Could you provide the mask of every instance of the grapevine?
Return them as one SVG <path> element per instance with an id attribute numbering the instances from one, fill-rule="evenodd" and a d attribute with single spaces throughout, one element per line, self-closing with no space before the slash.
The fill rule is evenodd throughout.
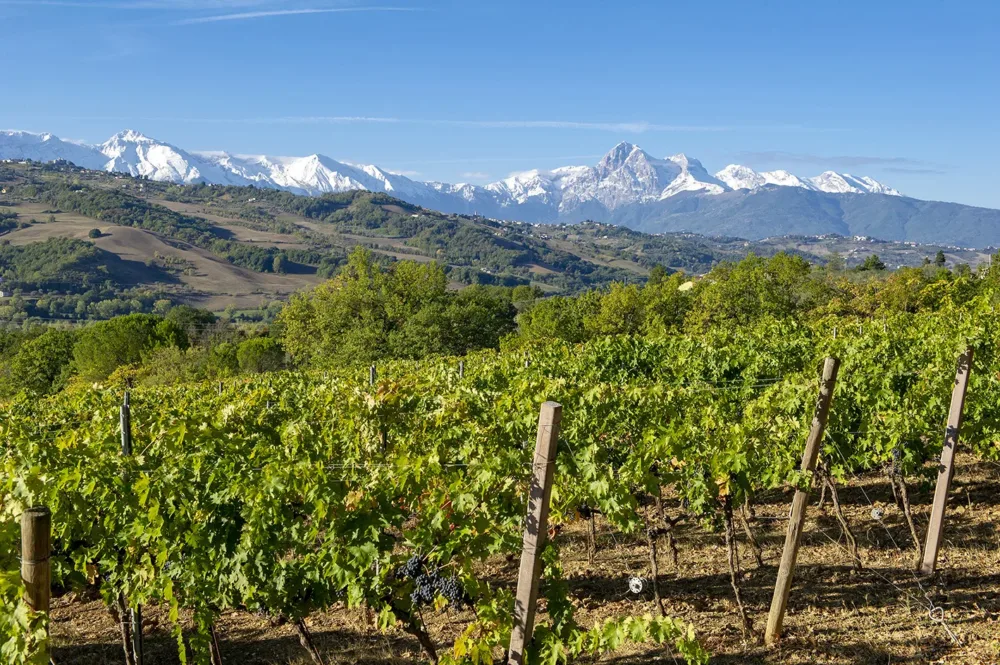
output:
<path id="1" fill-rule="evenodd" d="M 53 578 L 67 586 L 97 584 L 109 608 L 122 593 L 129 605 L 166 603 L 182 655 L 189 646 L 198 661 L 207 661 L 212 626 L 223 610 L 247 610 L 297 621 L 339 603 L 372 609 L 383 629 L 397 624 L 417 636 L 430 656 L 439 650 L 423 624 L 422 611 L 474 607 L 476 616 L 440 660 L 459 664 L 499 658 L 510 634 L 514 600 L 508 589 L 476 579 L 477 570 L 492 557 L 519 554 L 538 404 L 549 399 L 564 407 L 550 522 L 554 527 L 597 514 L 616 531 L 657 533 L 656 499 L 669 487 L 681 500 L 683 515 L 719 531 L 759 492 L 810 481 L 796 471 L 813 407 L 822 357 L 835 354 L 843 363 L 822 457 L 831 479 L 888 465 L 903 476 L 916 475 L 938 454 L 956 356 L 969 345 L 984 352 L 976 354 L 964 441 L 983 457 L 998 459 L 1000 377 L 990 352 L 999 334 L 985 303 L 973 302 L 963 310 L 899 315 L 882 322 L 861 322 L 860 333 L 832 335 L 832 319 L 806 324 L 764 318 L 757 325 L 658 338 L 608 337 L 577 345 L 555 342 L 469 355 L 460 377 L 453 358 L 381 366 L 374 387 L 354 369 L 326 373 L 286 372 L 235 381 L 220 393 L 215 383 L 135 390 L 132 405 L 135 456 L 118 455 L 118 386 L 92 386 L 39 400 L 18 399 L 0 406 L 0 544 L 5 552 L 13 547 L 17 518 L 30 505 L 46 505 L 53 511 Z M 576 626 L 558 562 L 559 536 L 548 549 L 544 592 L 549 613 L 537 626 L 532 657 L 542 662 L 606 653 L 631 640 L 665 643 L 693 663 L 706 660 L 691 627 L 664 616 L 623 617 L 592 628 Z M 0 576 L 0 631 L 6 662 L 27 662 L 46 618 L 29 615 L 17 599 L 16 582 Z M 183 609 L 195 617 L 195 632 L 185 646 L 180 617 Z"/>

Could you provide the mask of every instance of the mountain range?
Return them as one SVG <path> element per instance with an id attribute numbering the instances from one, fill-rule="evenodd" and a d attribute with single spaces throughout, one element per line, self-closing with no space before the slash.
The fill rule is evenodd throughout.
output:
<path id="1" fill-rule="evenodd" d="M 1000 245 L 1000 211 L 911 198 L 870 177 L 828 171 L 814 177 L 801 177 L 784 170 L 761 172 L 734 163 L 711 175 L 699 160 L 681 154 L 657 159 L 631 143 L 619 142 L 594 166 L 575 166 L 520 172 L 486 186 L 417 181 L 377 166 L 345 163 L 317 154 L 300 158 L 189 151 L 127 129 L 99 145 L 88 145 L 45 134 L 0 130 L 0 159 L 43 161 L 65 160 L 83 168 L 123 173 L 165 182 L 267 187 L 308 195 L 357 190 L 384 192 L 408 202 L 441 211 L 539 223 L 575 222 L 589 220 L 613 223 L 648 232 L 687 231 L 757 239 L 786 234 L 822 235 L 830 233 L 873 236 L 888 240 L 942 243 L 958 246 Z"/>

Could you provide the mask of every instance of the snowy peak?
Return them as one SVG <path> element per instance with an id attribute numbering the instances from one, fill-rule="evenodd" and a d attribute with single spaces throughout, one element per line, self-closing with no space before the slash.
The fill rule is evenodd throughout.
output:
<path id="1" fill-rule="evenodd" d="M 811 183 L 796 176 L 785 170 L 776 170 L 765 172 L 760 174 L 765 180 L 766 184 L 771 184 L 781 186 L 798 187 L 808 189 L 812 189 Z"/>
<path id="2" fill-rule="evenodd" d="M 667 157 L 668 160 L 674 163 L 683 169 L 698 168 L 704 169 L 700 161 L 696 159 L 688 157 L 685 153 L 679 153 L 675 155 Z"/>
<path id="3" fill-rule="evenodd" d="M 746 166 L 731 164 L 715 174 L 717 178 L 734 190 L 741 189 L 754 191 L 768 185 L 800 188 L 830 193 L 882 194 L 888 195 L 901 196 L 900 192 L 867 176 L 860 177 L 829 171 L 815 177 L 804 179 L 783 170 L 764 172 L 757 172 Z"/>
<path id="4" fill-rule="evenodd" d="M 133 130 L 127 130 L 112 137 L 99 147 L 99 151 L 109 159 L 104 168 L 109 171 L 124 172 L 134 176 L 145 176 L 154 180 L 187 183 L 203 182 L 205 180 L 198 159 L 169 144 L 159 142 Z"/>
<path id="5" fill-rule="evenodd" d="M 620 142 L 597 166 L 593 175 L 597 180 L 597 189 L 596 198 L 610 208 L 632 201 L 654 198 L 680 174 L 680 169 L 671 162 L 654 158 L 637 146 Z"/>
<path id="6" fill-rule="evenodd" d="M 612 148 L 601 160 L 597 166 L 598 171 L 603 175 L 611 173 L 625 166 L 629 159 L 633 157 L 633 153 L 637 153 L 635 161 L 646 161 L 650 157 L 637 146 L 628 142 L 622 141 Z"/>
<path id="7" fill-rule="evenodd" d="M 820 175 L 809 179 L 813 186 L 820 191 L 832 193 L 881 194 L 900 196 L 900 192 L 867 176 L 857 177 L 850 174 L 841 174 L 831 171 L 826 171 Z"/>
<path id="8" fill-rule="evenodd" d="M 632 191 L 636 196 L 643 197 L 654 196 L 680 174 L 680 170 L 676 166 L 668 161 L 656 159 L 637 146 L 623 141 L 615 146 L 597 165 L 594 174 L 601 182 L 607 184 L 606 189 L 617 189 Z"/>
<path id="9" fill-rule="evenodd" d="M 715 174 L 715 177 L 734 190 L 746 189 L 747 190 L 755 190 L 765 185 L 767 180 L 759 173 L 748 167 L 735 164 L 731 164 Z"/>
<path id="10" fill-rule="evenodd" d="M 135 130 L 127 129 L 111 137 L 104 145 L 130 143 L 153 143 L 157 142 Z"/>
<path id="11" fill-rule="evenodd" d="M 23 160 L 32 160 L 46 162 L 61 160 L 68 161 L 84 168 L 98 170 L 103 169 L 106 161 L 98 150 L 92 147 L 61 139 L 49 133 L 37 134 L 28 132 L 7 130 L 0 132 L 0 159 Z"/>
<path id="12" fill-rule="evenodd" d="M 725 183 L 734 190 L 743 189 L 753 191 L 768 185 L 795 187 L 807 189 L 817 189 L 810 181 L 802 179 L 784 170 L 778 170 L 763 172 L 758 172 L 749 167 L 735 164 L 731 164 L 715 174 L 718 179 Z"/>
<path id="13" fill-rule="evenodd" d="M 848 174 L 844 174 L 848 177 L 852 178 L 861 185 L 862 189 L 866 189 L 867 193 L 876 194 L 882 194 L 896 196 L 902 196 L 901 192 L 885 184 L 866 176 L 855 178 Z"/>
<path id="14" fill-rule="evenodd" d="M 662 159 L 654 158 L 637 146 L 624 142 L 615 146 L 596 166 L 594 175 L 597 179 L 595 198 L 610 209 L 640 201 L 665 199 L 685 191 L 700 191 L 711 194 L 719 194 L 729 189 L 726 185 L 709 174 L 698 160 L 681 154 Z M 570 196 L 576 203 L 580 196 Z"/>
<path id="15" fill-rule="evenodd" d="M 709 194 L 720 194 L 731 189 L 726 183 L 709 174 L 700 161 L 681 153 L 668 158 L 668 160 L 680 168 L 680 175 L 661 193 L 660 198 L 667 198 L 683 191 L 703 191 Z"/>

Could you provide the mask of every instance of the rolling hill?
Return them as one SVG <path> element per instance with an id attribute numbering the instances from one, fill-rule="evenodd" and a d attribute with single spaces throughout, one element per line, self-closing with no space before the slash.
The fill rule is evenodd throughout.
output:
<path id="1" fill-rule="evenodd" d="M 978 263 L 988 258 L 985 253 L 955 248 L 878 241 L 868 237 L 792 235 L 751 242 L 734 236 L 708 237 L 684 232 L 652 234 L 600 222 L 546 225 L 502 221 L 430 210 L 382 194 L 361 190 L 311 197 L 274 189 L 228 186 L 182 185 L 81 168 L 62 162 L 46 163 L 0 164 L 0 242 L 6 250 L 0 253 L 0 290 L 19 293 L 37 308 L 59 319 L 151 308 L 157 300 L 184 302 L 215 310 L 259 308 L 317 284 L 334 273 L 354 246 L 366 246 L 383 263 L 404 259 L 442 262 L 455 289 L 467 284 L 531 285 L 549 293 L 568 293 L 617 281 L 641 281 L 654 265 L 703 274 L 721 260 L 739 259 L 751 251 L 764 255 L 790 250 L 818 263 L 838 251 L 851 265 L 876 252 L 891 266 L 916 265 L 942 248 L 952 263 Z M 53 279 L 61 271 L 70 271 L 74 279 Z M 646 222 L 638 217 L 627 221 L 640 228 Z M 906 204 L 906 198 L 882 196 Z M 756 196 L 771 196 L 763 188 Z"/>

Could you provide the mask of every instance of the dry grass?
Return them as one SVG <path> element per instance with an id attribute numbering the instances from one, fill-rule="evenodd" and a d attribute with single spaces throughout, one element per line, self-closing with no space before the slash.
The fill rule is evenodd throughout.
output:
<path id="1" fill-rule="evenodd" d="M 55 222 L 47 222 L 48 214 L 41 214 L 44 207 L 36 204 L 22 204 L 11 209 L 25 218 L 34 216 L 39 223 L 5 234 L 4 239 L 17 246 L 58 237 L 69 237 L 93 242 L 99 248 L 114 254 L 141 270 L 147 261 L 154 261 L 157 256 L 178 258 L 193 269 L 177 275 L 179 288 L 163 284 L 165 290 L 176 291 L 179 299 L 204 308 L 220 311 L 230 305 L 243 309 L 258 307 L 271 300 L 287 298 L 291 294 L 320 283 L 322 279 L 314 274 L 285 274 L 263 273 L 235 266 L 205 250 L 152 232 L 132 227 L 115 225 L 74 214 L 57 213 Z M 228 229 L 245 235 L 267 234 L 232 225 Z M 88 240 L 88 231 L 99 228 L 104 235 L 98 239 Z M 262 238 L 261 245 L 274 244 Z"/>
<path id="2" fill-rule="evenodd" d="M 865 571 L 853 573 L 832 511 L 810 507 L 781 647 L 773 650 L 743 639 L 732 599 L 723 536 L 694 526 L 681 527 L 679 570 L 674 570 L 665 546 L 660 550 L 661 589 L 668 613 L 693 623 L 716 663 L 820 663 L 831 664 L 946 663 L 979 664 L 1000 662 L 1000 467 L 984 463 L 966 463 L 957 469 L 938 577 L 920 580 L 911 571 L 914 555 L 908 529 L 883 477 L 871 475 L 840 489 L 845 510 L 860 545 Z M 598 520 L 598 557 L 588 565 L 584 524 L 572 524 L 558 535 L 579 622 L 587 627 L 607 616 L 654 611 L 650 595 L 635 597 L 625 590 L 629 574 L 648 577 L 648 555 L 643 541 L 612 531 Z M 318 644 L 330 663 L 423 663 L 418 645 L 403 632 L 380 633 L 371 627 L 361 611 L 341 608 L 309 618 Z M 124 662 L 114 623 L 100 602 L 61 598 L 53 611 L 54 654 L 59 665 L 99 665 Z M 224 615 L 219 625 L 224 660 L 242 665 L 304 665 L 310 662 L 290 626 L 274 626 L 261 617 L 233 611 Z M 742 584 L 756 630 L 763 631 L 783 541 L 790 494 L 777 491 L 759 499 L 753 526 L 764 548 L 764 566 L 758 569 L 744 542 L 741 547 Z M 147 608 L 146 665 L 180 662 L 162 610 Z M 445 612 L 426 617 L 437 644 L 449 645 L 471 616 Z M 670 651 L 638 647 L 600 660 L 609 663 L 674 663 Z M 484 567 L 482 576 L 509 585 L 516 576 L 516 561 L 497 560 Z M 932 487 L 914 487 L 913 499 L 921 532 L 925 529 Z M 945 622 L 961 642 L 954 644 L 943 626 L 928 617 L 928 598 L 944 610 Z M 886 512 L 881 523 L 871 517 L 872 501 Z"/>

